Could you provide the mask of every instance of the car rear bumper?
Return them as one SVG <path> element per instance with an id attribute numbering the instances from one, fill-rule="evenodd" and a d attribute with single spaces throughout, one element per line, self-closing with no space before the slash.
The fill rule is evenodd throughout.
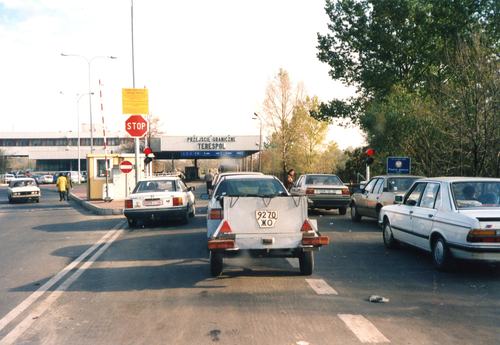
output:
<path id="1" fill-rule="evenodd" d="M 125 217 L 133 219 L 151 219 L 174 218 L 184 218 L 188 210 L 187 206 L 183 207 L 168 208 L 156 209 L 124 209 L 124 213 Z"/>
<path id="2" fill-rule="evenodd" d="M 348 207 L 350 203 L 350 196 L 342 197 L 320 196 L 307 196 L 311 202 L 309 204 L 309 208 L 331 208 Z"/>
<path id="3" fill-rule="evenodd" d="M 454 257 L 458 259 L 472 260 L 483 261 L 491 261 L 500 262 L 500 246 L 490 247 L 476 247 L 454 244 L 449 244 L 450 250 Z"/>

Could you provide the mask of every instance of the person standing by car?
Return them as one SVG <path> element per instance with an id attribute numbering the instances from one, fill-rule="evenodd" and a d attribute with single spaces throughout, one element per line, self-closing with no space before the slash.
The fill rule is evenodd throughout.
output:
<path id="1" fill-rule="evenodd" d="M 64 175 L 63 173 L 60 173 L 56 181 L 57 190 L 58 190 L 60 198 L 60 201 L 67 200 L 67 186 L 68 184 L 67 179 Z"/>
<path id="2" fill-rule="evenodd" d="M 290 169 L 287 174 L 287 176 L 285 182 L 285 186 L 288 191 L 291 189 L 294 183 L 295 175 L 295 171 L 294 169 Z"/>
<path id="3" fill-rule="evenodd" d="M 213 175 L 210 170 L 209 168 L 204 178 L 206 183 L 207 193 L 211 193 L 209 192 L 211 191 L 213 186 L 212 187 L 213 179 Z"/>
<path id="4" fill-rule="evenodd" d="M 72 188 L 71 172 L 68 172 L 66 175 L 67 184 L 66 185 L 66 200 L 68 200 L 69 193 Z"/>

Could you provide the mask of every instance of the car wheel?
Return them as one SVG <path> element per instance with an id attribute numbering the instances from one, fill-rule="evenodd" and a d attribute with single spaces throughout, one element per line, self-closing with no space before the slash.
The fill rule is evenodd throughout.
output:
<path id="1" fill-rule="evenodd" d="M 393 249 L 397 247 L 397 240 L 395 240 L 393 235 L 392 228 L 389 221 L 384 222 L 383 235 L 383 239 L 385 247 L 389 249 Z"/>
<path id="2" fill-rule="evenodd" d="M 302 253 L 299 257 L 299 262 L 300 272 L 302 275 L 306 275 L 308 276 L 312 274 L 314 267 L 314 256 L 312 251 L 307 251 Z"/>
<path id="3" fill-rule="evenodd" d="M 137 220 L 132 218 L 127 218 L 127 220 L 129 228 L 135 228 L 137 225 Z"/>
<path id="4" fill-rule="evenodd" d="M 439 237 L 433 242 L 432 249 L 432 257 L 434 265 L 438 270 L 443 271 L 448 270 L 451 266 L 453 259 L 445 240 L 441 237 Z"/>
<path id="5" fill-rule="evenodd" d="M 347 211 L 346 207 L 340 207 L 338 210 L 340 215 L 345 215 Z"/>
<path id="6" fill-rule="evenodd" d="M 40 202 L 40 198 L 36 198 L 35 200 L 37 204 L 38 203 Z"/>
<path id="7" fill-rule="evenodd" d="M 357 222 L 361 221 L 361 215 L 359 215 L 356 204 L 352 204 L 350 208 L 351 214 L 351 219 L 353 222 Z"/>
<path id="8" fill-rule="evenodd" d="M 217 277 L 220 276 L 223 270 L 223 257 L 222 253 L 213 251 L 211 251 L 210 254 L 210 272 L 213 277 Z"/>

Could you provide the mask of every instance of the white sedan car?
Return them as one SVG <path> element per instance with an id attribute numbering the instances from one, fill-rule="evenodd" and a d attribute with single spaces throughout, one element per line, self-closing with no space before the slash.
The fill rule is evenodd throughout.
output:
<path id="1" fill-rule="evenodd" d="M 7 193 L 9 202 L 11 203 L 15 201 L 32 201 L 39 202 L 41 194 L 40 190 L 34 178 L 15 178 L 10 181 Z"/>
<path id="2" fill-rule="evenodd" d="M 179 177 L 173 176 L 151 178 L 139 181 L 133 191 L 125 202 L 124 214 L 127 219 L 129 226 L 134 227 L 139 220 L 181 219 L 186 224 L 189 220 L 189 218 L 194 217 L 196 212 L 195 205 L 195 200 L 193 192 L 194 187 L 187 187 Z"/>
<path id="3" fill-rule="evenodd" d="M 463 259 L 500 262 L 500 178 L 441 177 L 421 179 L 415 182 L 404 197 L 396 197 L 401 204 L 392 205 L 383 207 L 380 213 L 379 222 L 383 229 L 383 239 L 386 247 L 392 248 L 400 241 L 425 250 L 431 252 L 433 261 L 437 269 L 448 269 L 454 258 Z"/>

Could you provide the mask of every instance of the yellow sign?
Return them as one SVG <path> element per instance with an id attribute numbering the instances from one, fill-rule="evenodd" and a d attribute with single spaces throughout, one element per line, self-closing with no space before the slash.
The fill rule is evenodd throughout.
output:
<path id="1" fill-rule="evenodd" d="M 122 88 L 122 110 L 123 114 L 149 114 L 148 95 L 148 89 L 132 88 Z"/>

